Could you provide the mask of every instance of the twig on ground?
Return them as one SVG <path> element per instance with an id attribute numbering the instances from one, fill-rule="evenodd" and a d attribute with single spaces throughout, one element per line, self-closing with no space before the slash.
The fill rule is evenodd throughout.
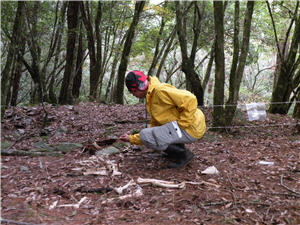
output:
<path id="1" fill-rule="evenodd" d="M 300 197 L 300 193 L 290 188 L 283 183 L 283 175 L 281 175 L 280 179 L 280 183 L 282 187 L 283 187 L 289 191 L 297 195 L 297 197 Z"/>
<path id="2" fill-rule="evenodd" d="M 230 194 L 232 195 L 233 202 L 233 206 L 236 206 L 236 198 L 232 190 L 230 190 Z M 235 188 L 228 174 L 227 173 L 227 178 L 231 186 L 231 189 L 235 190 Z"/>
<path id="3" fill-rule="evenodd" d="M 185 184 L 200 185 L 205 185 L 212 186 L 218 189 L 222 186 L 220 185 L 209 182 L 204 181 L 198 182 L 194 182 L 184 181 Z"/>
<path id="4" fill-rule="evenodd" d="M 221 205 L 225 205 L 229 203 L 231 203 L 231 201 L 222 201 L 218 202 L 212 202 L 204 203 L 203 206 L 214 206 Z"/>
<path id="5" fill-rule="evenodd" d="M 8 219 L 0 218 L 0 222 L 3 223 L 11 224 L 24 225 L 37 225 L 37 224 L 22 222 Z"/>

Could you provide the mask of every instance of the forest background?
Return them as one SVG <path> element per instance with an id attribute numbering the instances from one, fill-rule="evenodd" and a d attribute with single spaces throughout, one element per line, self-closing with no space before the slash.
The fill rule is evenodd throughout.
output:
<path id="1" fill-rule="evenodd" d="M 300 32 L 300 24 L 299 1 L 162 1 L 158 3 L 146 1 L 1 1 L 1 114 L 10 106 L 40 104 L 47 102 L 53 104 L 75 104 L 82 101 L 94 101 L 121 104 L 132 104 L 138 101 L 124 89 L 124 77 L 129 70 L 142 70 L 146 75 L 156 76 L 163 82 L 169 83 L 179 88 L 186 88 L 196 95 L 199 105 L 213 105 L 213 126 L 225 126 L 231 124 L 239 104 L 262 101 L 268 103 L 269 113 L 291 114 L 296 118 L 300 118 L 300 56 L 299 52 Z"/>

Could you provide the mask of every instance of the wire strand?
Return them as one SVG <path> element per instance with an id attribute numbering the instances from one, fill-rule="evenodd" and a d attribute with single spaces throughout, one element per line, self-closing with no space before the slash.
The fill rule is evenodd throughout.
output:
<path id="1" fill-rule="evenodd" d="M 223 126 L 211 127 L 207 127 L 207 129 L 225 129 L 242 128 L 249 128 L 266 127 L 272 127 L 289 126 L 300 125 L 300 123 L 285 123 L 281 124 L 267 125 L 253 125 L 237 126 Z"/>
<path id="2" fill-rule="evenodd" d="M 201 107 L 206 107 L 210 108 L 217 107 L 232 106 L 238 106 L 250 104 L 252 103 L 241 103 L 237 104 L 231 104 L 215 105 L 206 105 Z M 251 102 L 254 103 L 263 103 L 267 105 L 285 104 L 300 103 L 300 101 L 295 101 L 291 102 Z"/>

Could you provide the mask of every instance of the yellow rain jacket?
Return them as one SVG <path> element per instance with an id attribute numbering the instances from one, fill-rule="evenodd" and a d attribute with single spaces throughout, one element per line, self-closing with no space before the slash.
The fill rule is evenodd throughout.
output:
<path id="1" fill-rule="evenodd" d="M 155 77 L 149 77 L 150 82 L 149 83 L 148 91 L 146 97 L 146 107 L 147 111 L 150 116 L 150 127 L 160 126 L 173 121 L 177 121 L 180 128 L 185 130 L 188 134 L 195 138 L 199 139 L 205 134 L 206 128 L 205 117 L 203 113 L 198 107 L 197 99 L 195 95 L 188 91 L 178 89 L 166 83 L 162 83 Z M 129 138 L 131 144 L 142 145 L 140 138 L 138 133 L 134 135 L 130 135 Z"/>

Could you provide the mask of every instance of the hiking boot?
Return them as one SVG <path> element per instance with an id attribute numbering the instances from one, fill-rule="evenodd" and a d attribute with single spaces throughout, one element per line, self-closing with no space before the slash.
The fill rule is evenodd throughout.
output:
<path id="1" fill-rule="evenodd" d="M 173 162 L 171 162 L 168 164 L 168 168 L 183 168 L 185 166 L 193 159 L 194 155 L 192 152 L 187 149 L 186 150 L 182 155 L 182 157 L 178 159 Z"/>
<path id="2" fill-rule="evenodd" d="M 163 156 L 167 158 L 172 160 L 173 159 L 177 159 L 181 158 L 182 154 L 186 151 L 185 150 L 184 144 L 170 144 L 167 149 L 163 151 Z"/>
<path id="3" fill-rule="evenodd" d="M 167 157 L 172 160 L 173 158 L 173 161 L 168 164 L 168 168 L 181 168 L 185 166 L 193 159 L 194 155 L 192 152 L 184 147 L 184 144 L 171 144 L 173 145 L 169 145 L 167 149 L 164 151 L 166 152 L 168 156 Z"/>

